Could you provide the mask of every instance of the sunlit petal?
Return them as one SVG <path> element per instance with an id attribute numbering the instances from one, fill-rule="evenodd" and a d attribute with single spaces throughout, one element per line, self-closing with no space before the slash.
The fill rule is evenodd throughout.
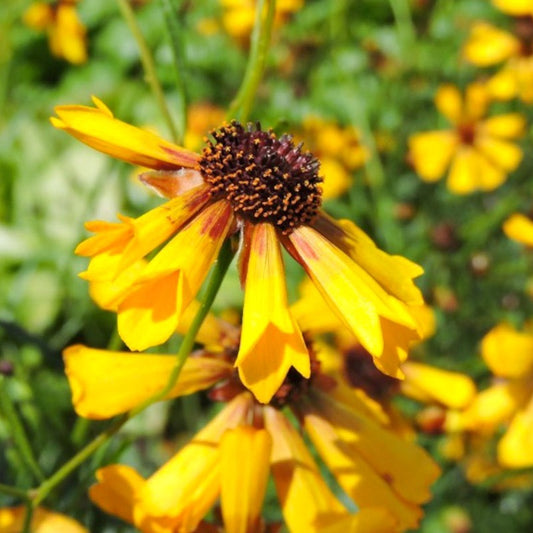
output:
<path id="1" fill-rule="evenodd" d="M 472 26 L 469 37 L 463 48 L 463 54 L 466 59 L 472 63 L 479 66 L 487 66 L 496 64 L 505 60 L 519 52 L 520 44 L 518 40 L 513 35 L 485 22 L 476 21 Z"/>
<path id="2" fill-rule="evenodd" d="M 521 214 L 513 214 L 503 223 L 503 230 L 508 237 L 528 246 L 533 247 L 533 221 L 529 218 Z"/>
<path id="3" fill-rule="evenodd" d="M 410 159 L 416 171 L 423 180 L 430 182 L 436 181 L 442 177 L 450 163 L 452 155 L 456 148 L 459 141 L 455 132 L 451 131 L 431 131 L 429 132 L 419 133 L 412 135 L 409 139 L 409 149 Z"/>

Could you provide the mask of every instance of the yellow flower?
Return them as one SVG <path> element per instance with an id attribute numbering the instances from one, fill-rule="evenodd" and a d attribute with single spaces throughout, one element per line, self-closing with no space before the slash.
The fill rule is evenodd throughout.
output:
<path id="1" fill-rule="evenodd" d="M 169 398 L 211 387 L 210 398 L 228 403 L 215 419 L 172 459 L 146 481 L 128 467 L 114 465 L 101 470 L 98 476 L 100 483 L 91 490 L 91 498 L 106 511 L 134 524 L 143 531 L 194 531 L 220 494 L 225 531 L 255 532 L 268 473 L 272 472 L 286 523 L 290 531 L 339 531 L 342 523 L 356 531 L 380 531 L 374 524 L 381 523 L 381 529 L 392 533 L 415 527 L 422 516 L 420 505 L 430 498 L 429 488 L 440 470 L 420 447 L 395 435 L 355 392 L 348 387 L 340 373 L 330 372 L 326 354 L 323 349 L 312 353 L 311 374 L 308 380 L 292 369 L 268 405 L 258 404 L 247 391 L 232 367 L 237 349 L 229 344 L 225 350 L 210 353 L 204 350 L 189 358 Z M 74 407 L 79 414 L 93 418 L 105 418 L 128 410 L 149 398 L 155 390 L 161 389 L 176 359 L 167 356 L 120 353 L 75 346 L 64 351 L 66 370 L 72 391 Z M 292 420 L 301 422 L 322 458 L 345 492 L 364 513 L 351 515 L 332 493 L 307 449 L 298 429 L 282 413 L 283 407 L 293 411 Z M 254 451 L 255 441 L 260 450 Z"/>
<path id="2" fill-rule="evenodd" d="M 441 86 L 437 92 L 435 100 L 437 108 L 453 125 L 453 129 L 426 132 L 412 135 L 409 140 L 410 158 L 416 171 L 424 181 L 432 182 L 440 179 L 449 167 L 447 184 L 449 189 L 456 194 L 465 194 L 478 190 L 488 191 L 496 188 L 504 182 L 508 173 L 516 169 L 522 158 L 522 150 L 510 141 L 522 135 L 525 125 L 524 117 L 517 113 L 503 114 L 483 119 L 487 111 L 488 97 L 486 89 L 481 84 L 472 84 L 467 88 L 464 100 L 456 87 L 451 85 Z"/>
<path id="3" fill-rule="evenodd" d="M 244 40 L 248 39 L 254 25 L 256 4 L 256 0 L 221 0 L 221 4 L 223 9 L 222 23 L 227 32 L 233 37 L 239 40 Z M 274 23 L 274 27 L 279 27 L 294 13 L 303 8 L 304 0 L 277 0 L 275 8 Z"/>
<path id="4" fill-rule="evenodd" d="M 529 247 L 533 247 L 533 221 L 524 215 L 516 213 L 510 216 L 503 224 L 503 231 L 508 237 L 521 243 Z"/>
<path id="5" fill-rule="evenodd" d="M 527 330 L 522 332 L 518 331 L 508 324 L 502 323 L 493 328 L 483 339 L 481 348 L 483 359 L 498 379 L 495 384 L 480 392 L 470 406 L 462 415 L 461 421 L 464 429 L 492 433 L 502 425 L 506 426 L 505 432 L 498 444 L 498 459 L 501 465 L 510 468 L 533 467 L 533 333 Z"/>
<path id="6" fill-rule="evenodd" d="M 74 64 L 84 63 L 87 59 L 86 30 L 77 15 L 75 5 L 78 0 L 57 0 L 51 3 L 37 2 L 32 4 L 24 14 L 24 21 L 27 26 L 37 30 L 46 31 L 48 35 L 50 49 L 53 55 L 62 58 Z"/>
<path id="7" fill-rule="evenodd" d="M 52 118 L 52 123 L 95 149 L 132 163 L 154 169 L 140 178 L 171 200 L 136 219 L 121 216 L 118 224 L 98 221 L 86 224 L 96 234 L 77 246 L 76 253 L 93 258 L 82 278 L 113 288 L 106 303 L 117 310 L 119 334 L 130 349 L 139 350 L 163 343 L 174 333 L 183 314 L 198 292 L 225 239 L 234 237 L 240 241 L 240 276 L 245 291 L 241 345 L 235 363 L 243 381 L 260 401 L 268 403 L 292 366 L 307 378 L 310 372 L 309 357 L 301 332 L 288 307 L 281 245 L 302 265 L 329 305 L 373 356 L 380 357 L 385 345 L 382 324 L 383 319 L 417 336 L 415 321 L 406 305 L 422 304 L 422 296 L 412 280 L 423 272 L 419 266 L 400 256 L 390 256 L 376 247 L 369 237 L 349 221 L 336 222 L 320 210 L 321 198 L 319 164 L 312 154 L 294 145 L 290 136 L 276 137 L 273 133 L 232 122 L 215 131 L 201 155 L 169 143 L 152 134 L 116 120 L 100 100 L 94 99 L 97 107 L 63 106 L 56 108 L 59 118 Z M 161 249 L 143 266 L 137 263 L 161 245 Z"/>
<path id="8" fill-rule="evenodd" d="M 303 143 L 321 160 L 321 168 L 324 175 L 323 190 L 323 196 L 325 200 L 340 196 L 348 190 L 352 181 L 351 174 L 354 170 L 363 166 L 369 155 L 368 149 L 361 145 L 360 134 L 356 128 L 352 127 L 343 128 L 331 121 L 326 121 L 317 117 L 309 116 L 304 121 L 301 136 Z"/>
<path id="9" fill-rule="evenodd" d="M 503 63 L 502 68 L 495 74 L 489 78 L 486 85 L 489 92 L 493 98 L 506 100 L 511 98 L 518 97 L 527 103 L 533 103 L 533 18 L 532 20 L 533 9 L 529 1 L 514 2 L 501 0 L 493 2 L 497 7 L 506 13 L 520 18 L 515 19 L 513 33 L 502 30 L 486 22 L 477 22 L 473 25 L 468 39 L 463 48 L 463 55 L 470 62 L 478 66 L 485 67 Z"/>
<path id="10" fill-rule="evenodd" d="M 88 530 L 71 518 L 62 514 L 51 511 L 39 506 L 33 513 L 30 529 L 30 533 L 88 533 Z M 23 529 L 24 520 L 26 509 L 23 505 L 18 507 L 0 508 L 0 533 L 20 533 Z"/>

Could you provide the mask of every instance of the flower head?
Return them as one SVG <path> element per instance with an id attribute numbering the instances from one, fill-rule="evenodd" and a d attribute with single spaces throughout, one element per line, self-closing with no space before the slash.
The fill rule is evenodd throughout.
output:
<path id="1" fill-rule="evenodd" d="M 87 59 L 86 30 L 76 14 L 76 6 L 77 0 L 56 0 L 50 3 L 38 2 L 32 4 L 24 14 L 24 21 L 26 25 L 37 30 L 46 31 L 48 35 L 50 49 L 53 55 L 62 58 L 74 64 L 84 63 Z"/>
<path id="2" fill-rule="evenodd" d="M 106 302 L 117 311 L 119 333 L 130 349 L 141 350 L 164 342 L 174 333 L 181 318 L 196 295 L 223 242 L 229 238 L 239 240 L 241 282 L 245 291 L 241 342 L 236 362 L 242 380 L 261 402 L 269 402 L 292 366 L 305 378 L 310 374 L 309 354 L 301 333 L 288 307 L 281 245 L 304 268 L 333 311 L 357 336 L 373 357 L 381 357 L 385 346 L 382 321 L 388 321 L 417 337 L 416 324 L 406 304 L 420 305 L 423 298 L 411 279 L 423 273 L 421 268 L 402 257 L 389 255 L 378 249 L 368 236 L 349 221 L 336 222 L 320 210 L 321 192 L 318 160 L 286 135 L 279 137 L 256 126 L 245 127 L 233 121 L 212 132 L 201 155 L 164 141 L 155 135 L 116 120 L 104 105 L 95 98 L 96 108 L 65 106 L 56 108 L 59 118 L 53 118 L 52 123 L 100 151 L 130 162 L 154 169 L 140 176 L 144 182 L 169 198 L 168 202 L 136 219 L 121 217 L 119 223 L 91 222 L 86 227 L 96 234 L 80 244 L 75 252 L 92 258 L 82 277 L 112 291 Z M 143 258 L 162 245 L 156 255 L 142 264 Z M 399 369 L 393 360 L 387 371 L 395 375 Z"/>
<path id="3" fill-rule="evenodd" d="M 472 84 L 467 88 L 464 100 L 457 88 L 451 85 L 441 86 L 437 92 L 435 102 L 438 109 L 452 124 L 453 129 L 426 132 L 412 135 L 409 140 L 410 157 L 416 171 L 423 180 L 430 182 L 438 181 L 449 167 L 447 183 L 450 190 L 457 194 L 466 194 L 477 190 L 488 191 L 496 188 L 504 182 L 508 173 L 516 169 L 522 158 L 522 150 L 511 141 L 522 135 L 525 125 L 524 119 L 518 112 L 494 116 L 484 119 L 489 101 L 486 89 L 481 84 Z"/>

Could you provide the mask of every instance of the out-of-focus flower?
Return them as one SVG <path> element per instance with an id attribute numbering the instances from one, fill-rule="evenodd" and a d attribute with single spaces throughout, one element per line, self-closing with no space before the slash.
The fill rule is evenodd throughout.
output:
<path id="1" fill-rule="evenodd" d="M 410 159 L 416 171 L 424 181 L 432 182 L 440 179 L 449 167 L 447 183 L 449 189 L 456 194 L 465 194 L 478 190 L 488 191 L 496 188 L 504 182 L 508 173 L 516 169 L 522 158 L 522 150 L 511 141 L 521 136 L 525 126 L 525 119 L 518 113 L 501 114 L 484 119 L 489 101 L 486 89 L 480 84 L 472 84 L 467 88 L 464 100 L 457 88 L 452 85 L 444 85 L 438 89 L 435 100 L 437 108 L 453 125 L 453 129 L 426 132 L 412 135 L 409 140 Z"/>
<path id="2" fill-rule="evenodd" d="M 52 123 L 95 149 L 132 163 L 155 169 L 143 175 L 141 180 L 171 200 L 136 219 L 121 217 L 119 223 L 97 221 L 86 224 L 96 234 L 80 244 L 75 252 L 92 258 L 82 277 L 94 282 L 120 281 L 112 289 L 113 306 L 117 309 L 119 333 L 130 349 L 141 350 L 164 342 L 174 333 L 184 311 L 193 300 L 225 240 L 233 236 L 240 241 L 241 255 L 239 265 L 242 285 L 245 289 L 242 334 L 236 365 L 243 381 L 260 401 L 268 403 L 292 366 L 306 378 L 310 373 L 309 356 L 301 332 L 288 307 L 281 244 L 302 265 L 329 305 L 354 333 L 373 357 L 381 358 L 385 345 L 382 323 L 395 324 L 404 334 L 418 336 L 416 323 L 407 305 L 422 305 L 422 296 L 412 280 L 423 272 L 419 266 L 400 256 L 391 256 L 378 249 L 370 238 L 351 222 L 334 220 L 320 210 L 321 194 L 318 159 L 294 144 L 288 134 L 278 138 L 272 133 L 234 122 L 213 132 L 201 155 L 165 141 L 155 135 L 116 120 L 103 103 L 95 98 L 96 107 L 60 106 Z M 169 239 L 168 243 L 144 266 L 138 262 Z M 389 358 L 388 372 L 398 376 L 398 363 Z"/>
<path id="3" fill-rule="evenodd" d="M 57 0 L 51 3 L 39 2 L 33 3 L 24 14 L 23 20 L 27 26 L 37 30 L 46 31 L 48 35 L 50 49 L 53 55 L 64 59 L 74 64 L 84 63 L 87 59 L 86 31 L 84 26 L 80 21 L 76 12 L 76 4 L 78 0 Z"/>
<path id="4" fill-rule="evenodd" d="M 521 243 L 529 247 L 533 247 L 533 221 L 525 215 L 515 213 L 506 220 L 503 225 L 503 231 L 508 237 Z"/>
<path id="5" fill-rule="evenodd" d="M 65 515 L 51 511 L 42 507 L 38 507 L 33 513 L 30 529 L 30 533 L 88 533 L 88 530 L 73 519 Z M 19 507 L 0 508 L 0 533 L 20 533 L 23 529 L 24 521 L 26 510 L 25 506 L 17 506 Z"/>
<path id="6" fill-rule="evenodd" d="M 223 9 L 222 23 L 227 32 L 233 37 L 239 40 L 248 40 L 254 25 L 255 18 L 256 4 L 256 0 L 221 0 L 221 4 Z M 304 4 L 304 0 L 277 0 L 275 8 L 274 23 L 274 27 L 279 27 L 294 13 L 300 10 Z"/>
<path id="7" fill-rule="evenodd" d="M 515 17 L 513 32 L 508 32 L 500 29 L 488 23 L 480 21 L 473 24 L 469 37 L 463 48 L 463 55 L 470 62 L 478 66 L 485 67 L 499 64 L 503 64 L 502 68 L 487 80 L 487 88 L 493 98 L 506 100 L 511 98 L 518 97 L 527 103 L 533 103 L 533 8 L 530 1 L 514 1 L 500 0 L 492 2 L 500 10 Z"/>
<path id="8" fill-rule="evenodd" d="M 352 179 L 351 175 L 354 170 L 363 166 L 369 155 L 368 149 L 361 145 L 360 133 L 353 127 L 342 127 L 331 121 L 326 121 L 317 117 L 310 116 L 304 120 L 302 126 L 301 139 L 304 143 L 317 157 L 320 161 L 324 180 L 322 186 L 324 200 L 337 197 L 349 189 Z"/>
<path id="9" fill-rule="evenodd" d="M 440 470 L 422 449 L 390 431 L 375 412 L 346 384 L 342 375 L 330 372 L 326 353 L 317 345 L 318 351 L 311 350 L 311 376 L 307 379 L 292 368 L 268 405 L 259 404 L 245 389 L 233 367 L 237 346 L 223 348 L 213 353 L 203 350 L 189 358 L 169 398 L 211 387 L 210 398 L 228 403 L 219 414 L 171 460 L 145 481 L 129 467 L 113 465 L 98 471 L 99 484 L 91 489 L 91 498 L 106 511 L 134 524 L 144 532 L 193 531 L 220 496 L 225 531 L 262 531 L 257 529 L 267 474 L 272 472 L 286 523 L 290 531 L 341 532 L 341 524 L 358 532 L 403 531 L 416 526 L 422 515 L 420 505 L 430 498 L 429 488 Z M 64 357 L 75 409 L 79 414 L 93 418 L 109 417 L 128 410 L 149 398 L 169 374 L 176 358 L 165 356 L 110 352 L 78 346 L 65 350 Z M 328 487 L 301 436 L 301 431 L 292 422 L 302 425 L 322 458 L 345 492 L 359 507 L 360 513 L 351 515 Z M 282 408 L 290 409 L 295 417 L 285 418 Z"/>
<path id="10" fill-rule="evenodd" d="M 216 127 L 224 121 L 225 112 L 222 108 L 210 103 L 201 102 L 190 105 L 187 111 L 187 129 L 184 142 L 185 147 L 193 151 L 200 150 L 203 146 L 206 133 Z"/>
<path id="11" fill-rule="evenodd" d="M 493 328 L 483 339 L 481 349 L 483 359 L 497 378 L 493 385 L 479 393 L 469 407 L 461 414 L 460 421 L 463 429 L 491 434 L 504 425 L 506 429 L 503 437 L 499 440 L 497 452 L 499 464 L 508 468 L 519 468 L 533 466 L 533 334 L 530 328 L 520 332 L 509 324 L 503 323 Z"/>

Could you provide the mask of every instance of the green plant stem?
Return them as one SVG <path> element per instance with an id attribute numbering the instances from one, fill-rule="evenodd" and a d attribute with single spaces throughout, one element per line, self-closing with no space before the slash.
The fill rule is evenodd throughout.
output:
<path id="1" fill-rule="evenodd" d="M 176 142 L 182 146 L 185 135 L 187 126 L 187 95 L 185 82 L 183 74 L 185 70 L 184 47 L 182 36 L 184 30 L 183 25 L 179 23 L 179 8 L 174 0 L 160 0 L 173 55 L 176 85 L 178 96 L 178 123 L 177 125 L 178 135 Z"/>
<path id="2" fill-rule="evenodd" d="M 240 88 L 228 111 L 228 119 L 234 118 L 242 122 L 246 122 L 250 114 L 258 87 L 264 72 L 271 38 L 272 27 L 275 10 L 275 0 L 259 0 L 256 7 L 254 28 L 252 34 L 250 52 L 245 74 Z M 266 15 L 264 12 L 266 6 Z"/>
<path id="3" fill-rule="evenodd" d="M 24 490 L 16 487 L 0 484 L 0 493 L 4 494 L 27 501 L 30 499 L 28 493 Z"/>
<path id="4" fill-rule="evenodd" d="M 144 37 L 136 20 L 134 12 L 130 4 L 129 0 L 117 0 L 122 14 L 136 41 L 138 46 L 146 80 L 150 86 L 156 100 L 169 129 L 173 140 L 177 143 L 178 134 L 168 107 L 165 98 L 163 91 L 157 76 L 154 59 Z"/>
<path id="5" fill-rule="evenodd" d="M 30 533 L 31 531 L 31 523 L 32 521 L 34 508 L 30 500 L 26 504 L 26 509 L 22 531 L 22 533 Z"/>
<path id="6" fill-rule="evenodd" d="M 109 428 L 96 437 L 35 490 L 32 502 L 33 508 L 44 500 L 55 486 L 56 486 L 112 437 L 129 420 L 144 410 L 150 405 L 165 398 L 175 385 L 187 357 L 192 349 L 199 329 L 211 307 L 234 255 L 228 239 L 223 245 L 213 268 L 199 309 L 193 320 L 189 329 L 184 337 L 176 358 L 176 364 L 164 388 L 140 405 L 117 418 Z"/>
<path id="7" fill-rule="evenodd" d="M 11 436 L 18 452 L 24 462 L 38 482 L 43 480 L 44 476 L 34 456 L 30 443 L 28 439 L 23 425 L 20 420 L 16 410 L 7 391 L 4 383 L 0 379 L 0 410 L 4 415 L 11 429 Z"/>
<path id="8" fill-rule="evenodd" d="M 413 62 L 413 55 L 416 51 L 415 43 L 416 39 L 416 29 L 413 22 L 409 5 L 408 0 L 390 0 L 390 4 L 394 15 L 399 40 L 402 52 L 402 58 L 405 65 L 408 66 Z"/>

